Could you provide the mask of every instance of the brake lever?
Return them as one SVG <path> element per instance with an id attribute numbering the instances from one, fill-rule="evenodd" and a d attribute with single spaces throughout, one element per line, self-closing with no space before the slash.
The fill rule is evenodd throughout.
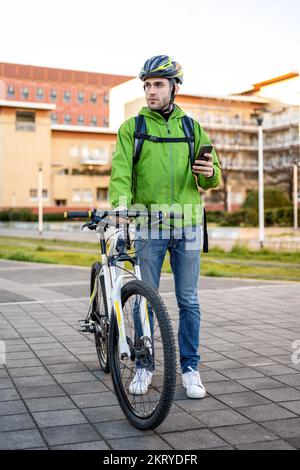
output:
<path id="1" fill-rule="evenodd" d="M 82 230 L 86 227 L 87 227 L 91 230 L 95 230 L 97 226 L 97 224 L 93 222 L 89 221 L 91 222 L 88 222 L 84 224 L 81 226 L 81 230 Z"/>

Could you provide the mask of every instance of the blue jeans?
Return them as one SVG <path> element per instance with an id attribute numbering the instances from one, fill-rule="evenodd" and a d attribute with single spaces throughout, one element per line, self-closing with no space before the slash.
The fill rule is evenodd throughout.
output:
<path id="1" fill-rule="evenodd" d="M 154 239 L 149 234 L 146 228 L 138 233 L 138 238 L 135 243 L 136 251 L 140 264 L 142 279 L 153 287 L 159 289 L 160 276 L 163 263 L 167 250 L 169 251 L 171 267 L 174 276 L 175 290 L 179 311 L 179 319 L 178 340 L 180 356 L 180 362 L 182 373 L 189 372 L 189 366 L 196 370 L 200 360 L 200 356 L 198 352 L 199 345 L 200 321 L 201 316 L 197 290 L 200 267 L 201 226 L 194 226 L 181 229 L 162 230 L 162 235 L 158 238 L 156 234 Z"/>

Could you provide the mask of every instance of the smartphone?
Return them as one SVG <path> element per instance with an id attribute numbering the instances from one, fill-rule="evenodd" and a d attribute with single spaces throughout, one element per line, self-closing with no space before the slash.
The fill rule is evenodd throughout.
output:
<path id="1" fill-rule="evenodd" d="M 213 149 L 213 146 L 211 145 L 205 145 L 201 146 L 199 153 L 196 159 L 197 160 L 203 160 L 208 161 L 209 159 L 203 154 L 210 153 L 211 153 Z"/>

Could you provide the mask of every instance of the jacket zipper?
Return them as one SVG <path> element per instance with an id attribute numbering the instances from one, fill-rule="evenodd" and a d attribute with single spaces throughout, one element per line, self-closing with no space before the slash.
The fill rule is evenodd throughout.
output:
<path id="1" fill-rule="evenodd" d="M 169 151 L 170 167 L 171 185 L 171 203 L 173 206 L 174 202 L 174 173 L 172 155 L 172 148 L 171 143 L 168 143 Z M 171 132 L 169 127 L 169 123 L 167 121 L 167 132 L 168 136 L 169 136 Z"/>

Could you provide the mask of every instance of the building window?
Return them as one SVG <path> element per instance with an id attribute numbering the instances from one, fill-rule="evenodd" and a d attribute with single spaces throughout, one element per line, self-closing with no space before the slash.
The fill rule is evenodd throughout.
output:
<path id="1" fill-rule="evenodd" d="M 37 200 L 38 198 L 38 190 L 36 189 L 30 189 L 29 193 L 30 195 L 30 199 L 33 200 Z M 47 189 L 43 189 L 42 192 L 42 196 L 44 200 L 47 199 L 48 199 L 48 191 Z"/>
<path id="2" fill-rule="evenodd" d="M 80 189 L 73 189 L 72 194 L 72 201 L 75 202 L 80 202 L 81 200 L 81 193 Z"/>
<path id="3" fill-rule="evenodd" d="M 56 89 L 52 89 L 50 93 L 50 96 L 51 100 L 55 101 L 57 98 L 57 91 Z"/>
<path id="4" fill-rule="evenodd" d="M 78 115 L 77 121 L 79 122 L 77 123 L 81 125 L 84 124 L 84 116 L 82 115 Z"/>
<path id="5" fill-rule="evenodd" d="M 38 89 L 37 87 L 36 94 L 37 99 L 43 99 L 44 95 L 44 91 L 43 89 L 39 87 Z"/>
<path id="6" fill-rule="evenodd" d="M 64 121 L 66 124 L 70 124 L 71 120 L 71 116 L 70 114 L 66 114 L 64 117 Z"/>
<path id="7" fill-rule="evenodd" d="M 85 189 L 83 192 L 83 200 L 86 202 L 92 202 L 93 198 L 93 194 L 92 190 L 88 189 Z"/>
<path id="8" fill-rule="evenodd" d="M 64 102 L 70 102 L 71 98 L 71 94 L 70 91 L 65 91 L 64 94 Z"/>
<path id="9" fill-rule="evenodd" d="M 53 112 L 55 113 L 51 113 L 51 122 L 53 123 L 57 123 L 58 118 L 57 113 Z"/>
<path id="10" fill-rule="evenodd" d="M 10 97 L 14 97 L 15 95 L 15 89 L 13 85 L 9 85 L 7 89 L 7 96 Z"/>
<path id="11" fill-rule="evenodd" d="M 109 95 L 107 94 L 106 93 L 103 97 L 103 103 L 105 103 L 105 104 L 109 103 Z"/>
<path id="12" fill-rule="evenodd" d="M 97 101 L 97 95 L 96 93 L 92 93 L 90 97 L 90 99 L 92 103 L 96 103 Z"/>
<path id="13" fill-rule="evenodd" d="M 58 206 L 66 206 L 67 204 L 67 200 L 65 199 L 56 199 L 55 201 L 55 205 Z"/>
<path id="14" fill-rule="evenodd" d="M 97 117 L 96 116 L 92 116 L 91 119 L 91 124 L 95 126 L 97 125 Z"/>
<path id="15" fill-rule="evenodd" d="M 30 189 L 30 199 L 35 200 L 37 199 L 37 189 Z"/>
<path id="16" fill-rule="evenodd" d="M 22 96 L 25 100 L 26 99 L 29 97 L 29 91 L 28 87 L 23 87 L 22 90 Z"/>
<path id="17" fill-rule="evenodd" d="M 83 103 L 84 101 L 84 92 L 80 91 L 79 91 L 77 95 L 77 99 L 78 103 Z"/>
<path id="18" fill-rule="evenodd" d="M 34 112 L 26 111 L 17 111 L 16 114 L 16 130 L 33 131 L 35 131 L 35 114 Z"/>
<path id="19" fill-rule="evenodd" d="M 97 201 L 107 201 L 108 199 L 108 189 L 106 188 L 97 188 L 96 191 L 96 195 Z"/>

